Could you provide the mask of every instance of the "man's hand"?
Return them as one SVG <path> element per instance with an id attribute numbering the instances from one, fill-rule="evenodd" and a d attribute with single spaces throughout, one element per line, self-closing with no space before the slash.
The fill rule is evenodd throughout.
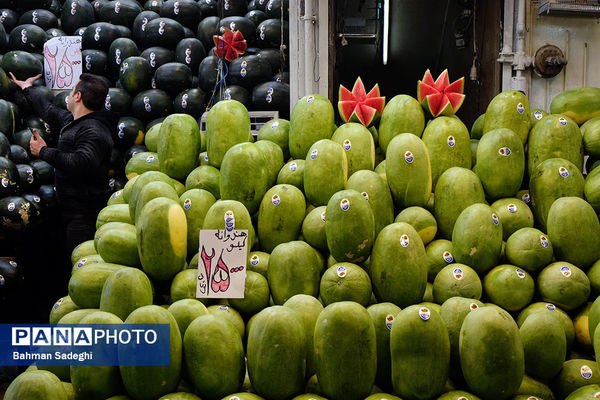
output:
<path id="1" fill-rule="evenodd" d="M 21 88 L 21 90 L 32 86 L 34 81 L 42 77 L 41 73 L 35 76 L 27 78 L 25 81 L 17 80 L 15 76 L 14 76 L 12 72 L 9 72 L 11 79 L 11 81 Z"/>
<path id="2" fill-rule="evenodd" d="M 30 150 L 31 154 L 37 157 L 39 157 L 39 152 L 40 154 L 41 149 L 47 146 L 45 141 L 44 140 L 39 134 L 36 129 L 32 129 L 32 137 L 30 140 Z"/>

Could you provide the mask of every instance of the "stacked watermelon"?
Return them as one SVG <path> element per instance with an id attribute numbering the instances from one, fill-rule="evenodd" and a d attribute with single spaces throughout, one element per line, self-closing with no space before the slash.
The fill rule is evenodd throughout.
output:
<path id="1" fill-rule="evenodd" d="M 600 232 L 597 169 L 583 154 L 594 156 L 584 144 L 584 138 L 599 134 L 595 119 L 580 127 L 569 117 L 530 109 L 528 99 L 521 92 L 507 91 L 496 96 L 470 131 L 456 115 L 433 116 L 436 92 L 419 100 L 407 95 L 395 95 L 386 104 L 377 87 L 367 92 L 361 79 L 351 91 L 341 88 L 339 127 L 330 100 L 318 94 L 308 95 L 297 102 L 289 118 L 267 122 L 253 143 L 248 111 L 238 100 L 221 100 L 209 111 L 204 134 L 193 116 L 173 113 L 146 132 L 145 143 L 149 150 L 129 160 L 126 186 L 114 193 L 98 217 L 95 238 L 78 246 L 72 254 L 73 269 L 66 295 L 51 308 L 50 323 L 130 323 L 159 322 L 171 324 L 171 366 L 160 367 L 32 367 L 13 381 L 5 399 L 27 399 L 25 389 L 35 384 L 44 399 L 370 399 L 586 399 L 600 393 L 600 373 L 594 355 L 599 345 L 600 295 Z M 244 299 L 217 300 L 195 299 L 198 271 L 198 235 L 200 229 L 224 229 L 229 222 L 247 231 L 250 244 Z M 447 87 L 438 92 L 452 104 Z"/>
<path id="2" fill-rule="evenodd" d="M 4 101 L 0 105 L 1 131 L 15 147 L 12 158 L 18 158 L 17 164 L 29 164 L 28 127 L 45 132 L 44 123 L 33 117 L 22 95 L 7 79 L 7 74 L 12 71 L 20 80 L 43 72 L 43 45 L 46 40 L 56 36 L 82 35 L 82 70 L 108 77 L 112 85 L 104 106 L 121 117 L 113 137 L 116 144 L 112 159 L 110 185 L 116 190 L 122 188 L 126 181 L 124 171 L 125 165 L 135 154 L 145 152 L 144 135 L 154 125 L 172 112 L 189 114 L 199 119 L 209 105 L 223 98 L 240 100 L 249 110 L 277 110 L 285 117 L 289 112 L 289 74 L 284 60 L 288 39 L 288 0 L 249 1 L 245 0 L 160 1 L 150 0 L 143 4 L 134 0 L 68 1 L 33 0 L 25 2 L 4 2 L 0 8 L 0 96 Z M 214 36 L 222 36 L 225 28 L 242 35 L 248 46 L 234 61 L 224 61 L 224 90 L 213 95 L 216 85 L 218 59 L 214 52 Z M 44 80 L 35 82 L 36 91 L 64 108 L 67 91 L 54 93 L 45 88 Z M 34 193 L 43 199 L 51 187 L 44 187 L 41 195 L 32 186 L 18 193 Z M 53 183 L 45 171 L 40 184 Z M 27 169 L 40 173 L 34 164 Z M 17 201 L 15 209 L 24 209 Z M 23 226 L 28 224 L 24 221 L 16 221 Z M 1 156 L 9 153 L 3 148 Z"/>

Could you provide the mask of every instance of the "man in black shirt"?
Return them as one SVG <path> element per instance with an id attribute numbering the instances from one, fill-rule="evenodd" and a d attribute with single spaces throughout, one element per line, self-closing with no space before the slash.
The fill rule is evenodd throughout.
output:
<path id="1" fill-rule="evenodd" d="M 106 79 L 95 75 L 84 73 L 69 94 L 67 100 L 68 111 L 54 105 L 43 96 L 36 95 L 32 83 L 42 75 L 33 76 L 23 81 L 17 80 L 11 72 L 11 80 L 23 90 L 25 97 L 32 108 L 50 127 L 53 135 L 59 135 L 56 148 L 49 147 L 44 140 L 34 128 L 30 146 L 31 154 L 47 162 L 55 168 L 55 188 L 61 216 L 65 226 L 67 250 L 69 254 L 79 244 L 94 237 L 96 217 L 99 211 L 105 206 L 110 193 L 108 173 L 113 144 L 112 135 L 117 126 L 117 117 L 104 109 L 104 102 L 109 89 Z"/>

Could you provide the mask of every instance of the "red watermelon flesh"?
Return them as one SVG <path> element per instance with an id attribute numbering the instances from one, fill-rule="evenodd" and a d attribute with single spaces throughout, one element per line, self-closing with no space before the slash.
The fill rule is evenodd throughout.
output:
<path id="1" fill-rule="evenodd" d="M 340 85 L 339 94 L 338 110 L 341 117 L 344 122 L 357 122 L 362 124 L 366 127 L 368 127 L 378 120 L 383 110 L 385 103 L 385 97 L 380 96 L 379 86 L 376 84 L 367 94 L 361 78 L 358 77 L 351 91 L 342 85 Z"/>
<path id="2" fill-rule="evenodd" d="M 442 115 L 450 116 L 456 113 L 463 103 L 465 96 L 463 93 L 464 89 L 464 76 L 450 84 L 448 71 L 444 70 L 434 82 L 431 71 L 427 70 L 422 80 L 418 82 L 417 93 L 417 97 L 422 106 L 431 116 L 436 117 Z"/>

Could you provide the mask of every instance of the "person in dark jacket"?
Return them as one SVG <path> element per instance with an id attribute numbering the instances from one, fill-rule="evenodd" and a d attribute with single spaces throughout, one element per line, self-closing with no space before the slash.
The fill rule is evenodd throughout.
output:
<path id="1" fill-rule="evenodd" d="M 17 80 L 11 72 L 11 80 L 23 90 L 23 94 L 34 111 L 50 126 L 52 135 L 58 135 L 56 148 L 48 146 L 44 140 L 34 128 L 30 144 L 31 154 L 47 162 L 55 168 L 55 188 L 61 217 L 65 225 L 67 252 L 70 253 L 79 244 L 94 237 L 97 214 L 106 204 L 110 193 L 108 172 L 113 145 L 112 134 L 117 128 L 117 117 L 109 111 L 104 110 L 104 102 L 109 89 L 105 78 L 84 72 L 67 97 L 67 107 L 68 111 L 54 105 L 43 96 L 36 95 L 32 83 L 42 75 L 33 76 L 23 81 Z"/>

